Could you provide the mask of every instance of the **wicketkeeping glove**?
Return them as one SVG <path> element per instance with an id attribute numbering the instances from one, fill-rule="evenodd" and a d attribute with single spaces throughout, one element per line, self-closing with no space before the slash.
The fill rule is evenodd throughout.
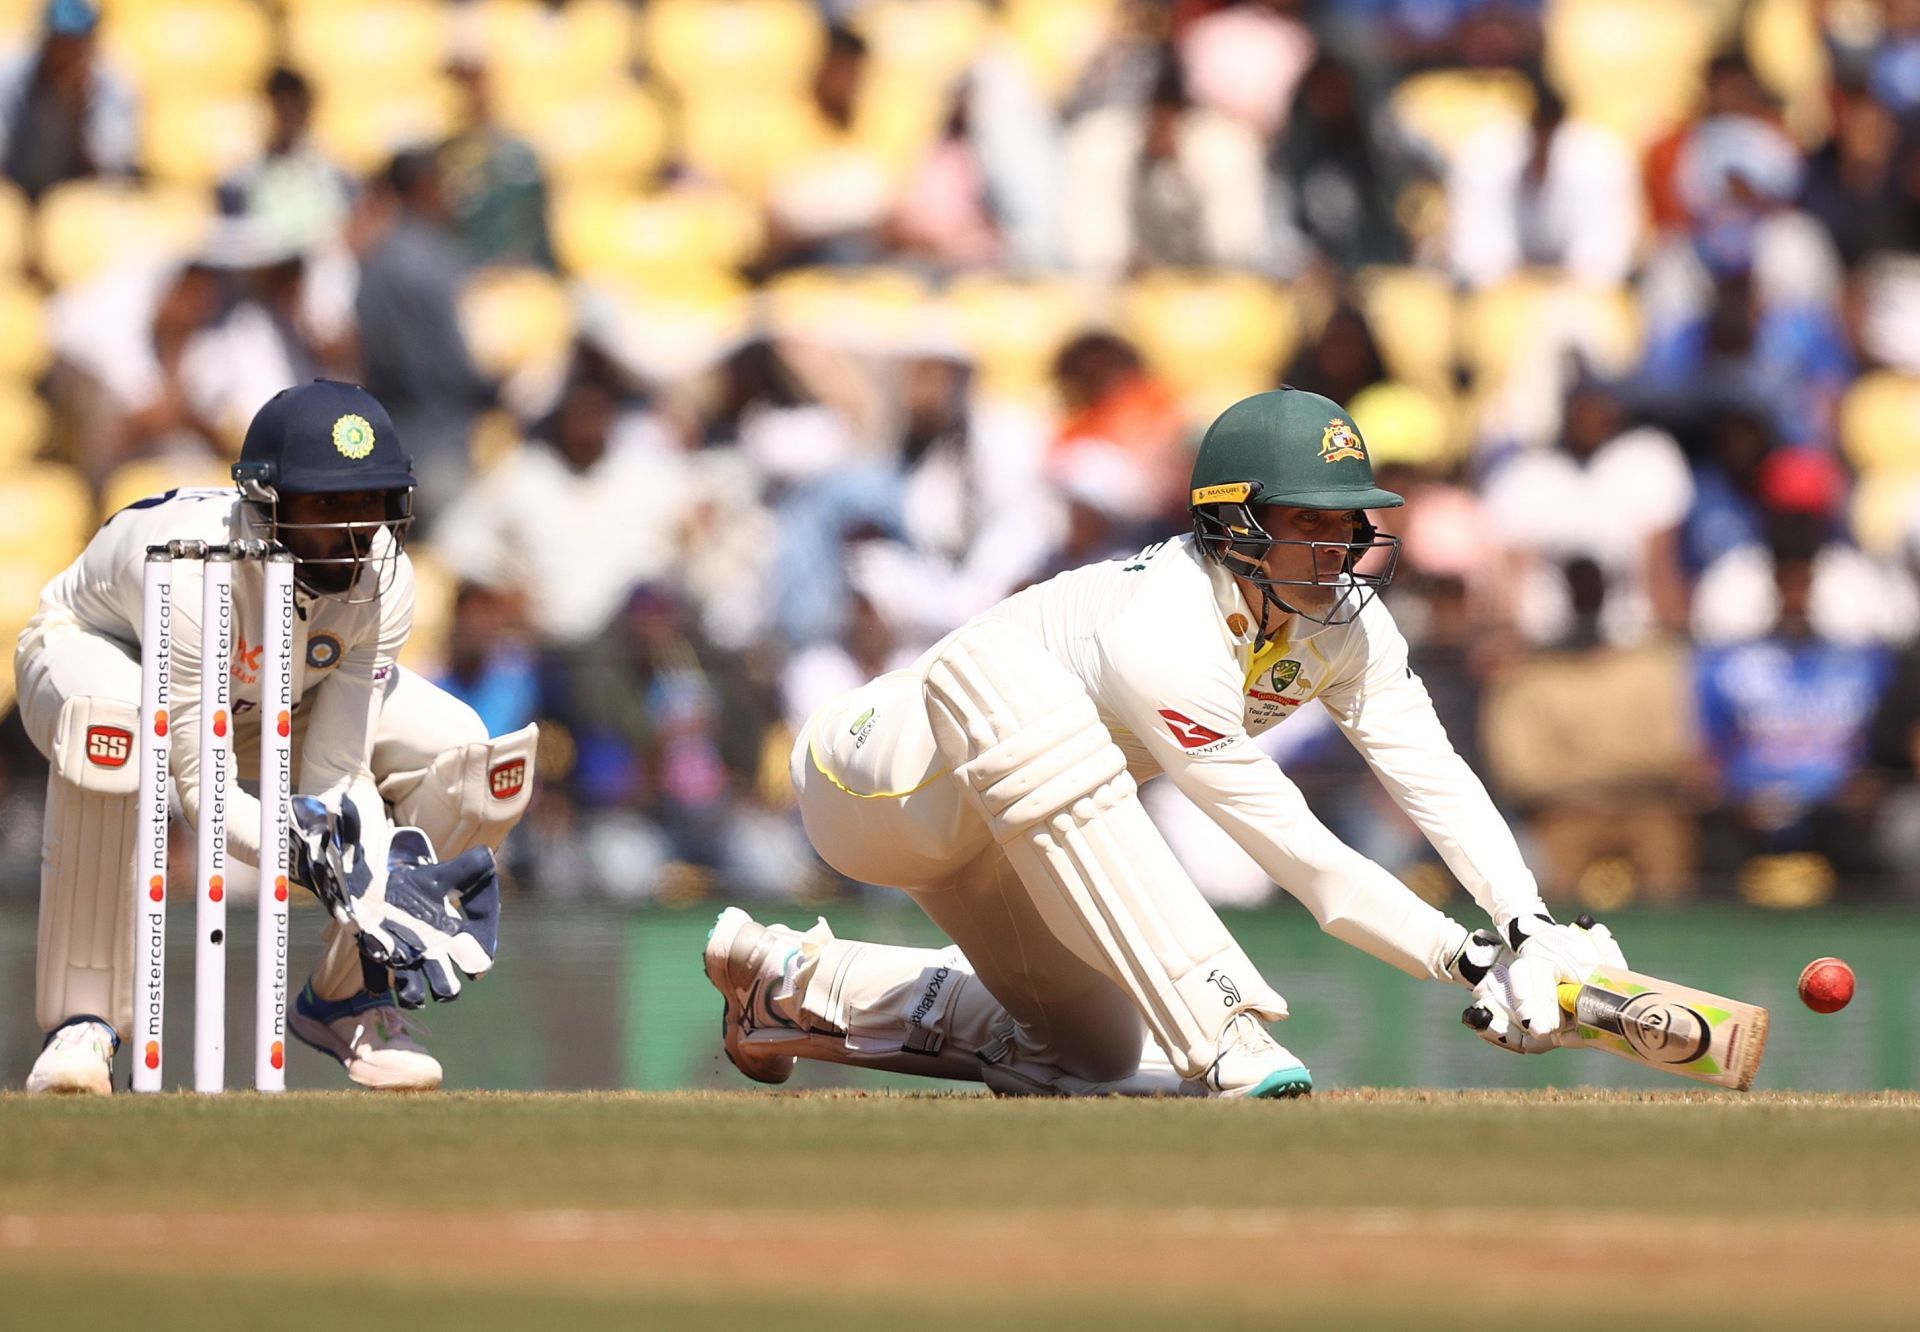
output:
<path id="1" fill-rule="evenodd" d="M 477 845 L 448 862 L 434 862 L 430 843 L 419 829 L 405 828 L 395 831 L 385 895 L 383 929 L 394 945 L 388 964 L 397 1000 L 402 1008 L 420 1008 L 428 998 L 445 1003 L 459 997 L 462 975 L 476 979 L 491 969 L 497 949 L 500 900 L 498 873 L 491 848 Z"/>
<path id="2" fill-rule="evenodd" d="M 395 829 L 383 873 L 376 876 L 360 843 L 358 811 L 347 797 L 337 813 L 314 797 L 293 798 L 293 877 L 317 895 L 335 918 L 357 932 L 365 987 L 375 995 L 392 989 L 401 1008 L 419 1008 L 431 999 L 446 1002 L 459 996 L 462 974 L 477 978 L 490 968 L 498 946 L 499 882 L 492 852 L 482 845 L 446 863 L 435 862 L 430 841 L 418 828 Z"/>

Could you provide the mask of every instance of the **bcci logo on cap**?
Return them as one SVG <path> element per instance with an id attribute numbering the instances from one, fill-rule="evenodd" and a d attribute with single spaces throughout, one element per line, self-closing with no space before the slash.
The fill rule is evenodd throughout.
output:
<path id="1" fill-rule="evenodd" d="M 98 725 L 89 728 L 84 739 L 87 759 L 96 766 L 114 769 L 122 768 L 132 755 L 133 734 L 124 728 Z"/>
<path id="2" fill-rule="evenodd" d="M 346 414 L 338 418 L 333 425 L 331 435 L 334 446 L 343 456 L 356 461 L 364 459 L 370 455 L 376 445 L 373 427 L 365 418 L 357 414 Z"/>
<path id="3" fill-rule="evenodd" d="M 520 793 L 524 786 L 526 774 L 526 760 L 522 758 L 501 763 L 490 769 L 488 779 L 490 792 L 493 798 L 503 800 L 509 799 Z"/>

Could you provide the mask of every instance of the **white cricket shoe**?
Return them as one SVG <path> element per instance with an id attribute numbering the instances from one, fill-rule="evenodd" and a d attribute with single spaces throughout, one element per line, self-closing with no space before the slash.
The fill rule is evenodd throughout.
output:
<path id="1" fill-rule="evenodd" d="M 1300 1060 L 1276 1041 L 1253 1013 L 1242 1013 L 1231 1019 L 1222 1037 L 1220 1055 L 1200 1080 L 1208 1095 L 1224 1098 L 1282 1098 L 1309 1095 L 1312 1085 L 1311 1075 Z"/>
<path id="2" fill-rule="evenodd" d="M 30 1093 L 81 1094 L 110 1095 L 113 1058 L 120 1042 L 111 1024 L 96 1018 L 80 1016 L 71 1019 L 50 1033 L 26 1081 L 25 1090 Z"/>
<path id="3" fill-rule="evenodd" d="M 369 1089 L 393 1091 L 430 1091 L 442 1085 L 442 1066 L 415 1041 L 408 1019 L 399 1011 L 391 994 L 375 996 L 363 991 L 338 1002 L 318 998 L 310 981 L 300 994 L 289 1022 L 290 1032 L 307 1045 L 340 1061 L 352 1081 Z"/>
<path id="4" fill-rule="evenodd" d="M 800 1033 L 769 1007 L 769 987 L 783 979 L 801 957 L 800 934 L 783 925 L 762 926 L 741 909 L 729 907 L 720 913 L 706 941 L 703 958 L 707 978 L 723 996 L 722 1044 L 729 1061 L 745 1076 L 766 1084 L 782 1084 L 792 1075 L 795 1057 L 753 1047 L 793 1041 Z"/>

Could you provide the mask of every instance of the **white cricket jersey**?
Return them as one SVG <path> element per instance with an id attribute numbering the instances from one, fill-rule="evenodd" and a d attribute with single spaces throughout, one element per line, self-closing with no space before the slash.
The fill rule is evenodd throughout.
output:
<path id="1" fill-rule="evenodd" d="M 1424 686 L 1408 667 L 1407 645 L 1385 605 L 1375 597 L 1352 624 L 1325 627 L 1295 618 L 1277 639 L 1255 650 L 1255 615 L 1230 574 L 1201 553 L 1190 534 L 1150 547 L 1138 556 L 1074 569 L 1008 598 L 989 613 L 1021 624 L 1082 680 L 1139 782 L 1164 772 L 1281 886 L 1305 903 L 1327 931 L 1414 973 L 1442 977 L 1461 940 L 1462 928 L 1418 898 L 1388 872 L 1343 844 L 1312 814 L 1297 787 L 1249 740 L 1315 698 L 1327 709 L 1469 892 L 1503 930 L 1511 916 L 1539 909 L 1537 884 L 1481 782 L 1451 747 Z"/>
<path id="2" fill-rule="evenodd" d="M 386 818 L 371 775 L 370 756 L 383 693 L 412 624 L 415 591 L 411 563 L 402 552 L 389 586 L 375 599 L 359 605 L 310 595 L 296 586 L 292 653 L 299 764 L 295 792 L 320 796 L 337 806 L 337 796 L 350 791 L 362 816 L 365 845 L 385 845 Z M 79 630 L 107 636 L 138 653 L 142 629 L 143 584 L 147 547 L 178 539 L 218 543 L 266 536 L 232 488 L 185 488 L 129 506 L 110 517 L 76 560 L 44 589 L 38 611 L 22 638 Z M 189 821 L 197 821 L 199 801 L 199 720 L 202 578 L 199 561 L 177 561 L 174 569 L 171 697 L 172 773 Z M 258 561 L 240 561 L 234 570 L 233 710 L 235 763 L 240 775 L 252 775 L 258 763 L 264 573 Z M 228 811 L 229 846 L 236 858 L 258 864 L 259 809 L 256 798 L 237 791 Z M 360 575 L 365 584 L 376 576 L 371 568 Z"/>

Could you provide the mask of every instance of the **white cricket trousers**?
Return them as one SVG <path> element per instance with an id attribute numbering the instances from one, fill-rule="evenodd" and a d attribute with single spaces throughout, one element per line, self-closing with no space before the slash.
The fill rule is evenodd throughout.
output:
<path id="1" fill-rule="evenodd" d="M 790 765 L 807 834 L 824 861 L 852 879 L 904 890 L 955 943 L 973 983 L 949 987 L 935 1016 L 949 1068 L 954 1056 L 977 1055 L 988 1065 L 979 1076 L 998 1087 L 1017 1069 L 1018 1091 L 1090 1091 L 1146 1075 L 1149 1090 L 1170 1090 L 1178 1084 L 1127 994 L 1062 943 L 1042 920 L 1027 890 L 945 766 L 927 717 L 921 668 L 888 673 L 825 704 L 812 717 L 795 744 Z M 940 967 L 954 961 L 950 952 L 836 940 L 820 966 L 837 965 L 832 1012 L 806 1014 L 848 1029 L 847 1014 L 872 1013 L 876 1022 L 927 1016 L 899 1010 L 902 1003 L 924 1009 Z M 881 1067 L 912 1068 L 912 1060 L 871 1060 Z M 869 1062 L 835 1053 L 836 1062 Z"/>

